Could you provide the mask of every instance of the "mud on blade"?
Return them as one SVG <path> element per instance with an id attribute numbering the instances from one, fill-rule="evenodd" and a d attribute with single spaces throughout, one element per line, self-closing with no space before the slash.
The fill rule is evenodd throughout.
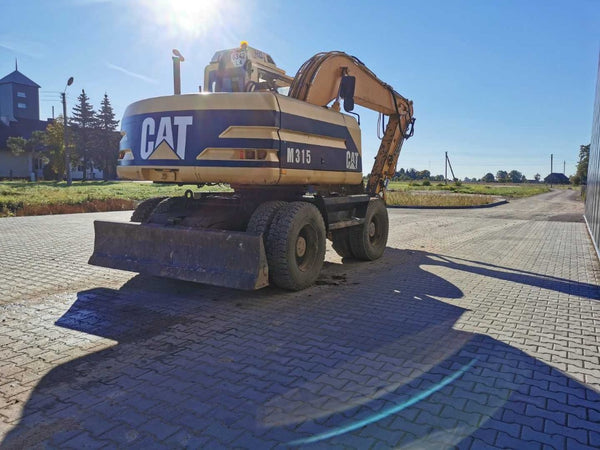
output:
<path id="1" fill-rule="evenodd" d="M 199 229 L 171 226 L 94 221 L 95 237 L 94 252 L 89 261 L 89 264 L 145 274 L 247 290 L 258 289 L 268 285 L 268 265 L 261 234 L 219 230 Z"/>

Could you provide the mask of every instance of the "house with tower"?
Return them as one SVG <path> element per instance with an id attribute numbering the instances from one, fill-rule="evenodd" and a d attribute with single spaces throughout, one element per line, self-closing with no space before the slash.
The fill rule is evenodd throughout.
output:
<path id="1" fill-rule="evenodd" d="M 39 178 L 42 173 L 42 161 L 34 158 L 31 153 L 27 153 L 19 155 L 14 155 L 7 149 L 6 142 L 9 137 L 22 137 L 26 139 L 30 138 L 33 132 L 45 130 L 47 122 L 39 119 L 39 85 L 20 72 L 15 61 L 15 70 L 7 75 L 0 79 L 0 178 L 31 178 L 33 173 L 34 178 Z"/>

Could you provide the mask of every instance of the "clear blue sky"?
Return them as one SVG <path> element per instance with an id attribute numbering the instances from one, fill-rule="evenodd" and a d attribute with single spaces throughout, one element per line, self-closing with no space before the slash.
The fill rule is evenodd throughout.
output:
<path id="1" fill-rule="evenodd" d="M 305 60 L 320 51 L 341 50 L 356 56 L 384 80 L 415 102 L 416 134 L 404 147 L 397 167 L 428 169 L 434 174 L 443 173 L 444 151 L 448 151 L 458 178 L 483 176 L 487 172 L 517 169 L 531 179 L 537 173 L 548 175 L 550 154 L 554 153 L 555 171 L 561 171 L 565 160 L 567 175 L 574 173 L 580 144 L 589 144 L 600 46 L 600 0 L 425 0 L 421 1 L 183 0 L 0 0 L 0 77 L 14 70 L 14 59 L 18 58 L 20 71 L 41 85 L 41 118 L 51 117 L 51 107 L 60 112 L 59 94 L 69 76 L 75 76 L 75 83 L 67 90 L 70 107 L 83 87 L 96 108 L 106 91 L 119 118 L 128 104 L 139 99 L 172 93 L 171 48 L 178 48 L 187 59 L 182 65 L 182 91 L 194 92 L 203 81 L 203 70 L 215 50 L 236 47 L 242 39 L 272 55 L 278 65 L 292 75 Z M 364 166 L 367 170 L 379 144 L 376 135 L 376 113 L 361 110 Z"/>

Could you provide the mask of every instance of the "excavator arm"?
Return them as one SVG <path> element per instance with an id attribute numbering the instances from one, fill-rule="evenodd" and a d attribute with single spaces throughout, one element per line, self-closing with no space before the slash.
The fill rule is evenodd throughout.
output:
<path id="1" fill-rule="evenodd" d="M 387 180 L 394 175 L 398 158 L 404 140 L 412 136 L 414 123 L 412 102 L 403 97 L 390 86 L 381 80 L 358 59 L 343 52 L 334 51 L 317 54 L 303 64 L 298 71 L 290 87 L 289 96 L 315 105 L 326 106 L 334 100 L 333 108 L 339 111 L 339 98 L 343 97 L 345 110 L 351 112 L 354 103 L 378 112 L 389 117 L 388 123 L 376 157 L 373 168 L 368 178 L 366 190 L 370 195 L 378 195 L 384 191 Z"/>

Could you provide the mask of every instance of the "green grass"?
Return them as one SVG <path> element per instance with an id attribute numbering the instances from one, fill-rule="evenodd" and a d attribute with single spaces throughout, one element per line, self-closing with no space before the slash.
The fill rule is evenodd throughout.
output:
<path id="1" fill-rule="evenodd" d="M 65 182 L 42 182 L 32 183 L 20 181 L 2 181 L 0 185 L 0 216 L 47 214 L 70 212 L 103 211 L 117 209 L 132 209 L 137 202 L 148 198 L 160 196 L 181 196 L 190 186 L 178 186 L 147 183 L 90 181 L 86 182 L 73 182 L 72 186 L 67 187 Z M 200 189 L 213 191 L 229 189 L 223 186 L 213 186 Z"/>
<path id="2" fill-rule="evenodd" d="M 423 186 L 421 182 L 407 183 L 409 182 L 390 182 L 387 190 L 404 192 L 417 190 L 422 191 L 441 191 L 466 194 L 496 195 L 509 198 L 517 198 L 526 197 L 551 191 L 549 187 L 543 184 L 498 184 L 494 183 L 488 184 L 482 184 L 462 183 L 459 187 L 453 183 L 445 184 L 432 182 L 430 186 Z"/>
<path id="3" fill-rule="evenodd" d="M 73 186 L 67 187 L 65 182 L 41 182 L 33 183 L 21 181 L 2 181 L 0 185 L 0 216 L 51 214 L 132 209 L 138 201 L 159 196 L 181 196 L 190 186 L 181 187 L 170 185 L 130 182 L 105 182 L 101 181 L 73 182 Z M 413 206 L 419 203 L 424 206 L 464 206 L 488 203 L 494 200 L 492 196 L 499 196 L 511 198 L 530 196 L 549 191 L 548 187 L 544 185 L 465 184 L 458 186 L 451 184 L 445 185 L 432 182 L 430 186 L 424 186 L 420 183 L 390 182 L 388 190 L 388 204 Z M 419 195 L 400 195 L 404 193 L 418 191 L 432 191 L 429 196 Z M 230 189 L 226 186 L 213 186 L 200 189 L 213 191 Z M 477 194 L 472 196 L 448 196 L 452 194 Z"/>
<path id="4" fill-rule="evenodd" d="M 385 197 L 387 206 L 409 206 L 432 207 L 459 207 L 478 206 L 492 203 L 499 200 L 497 196 L 477 194 L 463 194 L 447 192 L 433 191 L 418 192 L 412 191 L 388 191 Z"/>

